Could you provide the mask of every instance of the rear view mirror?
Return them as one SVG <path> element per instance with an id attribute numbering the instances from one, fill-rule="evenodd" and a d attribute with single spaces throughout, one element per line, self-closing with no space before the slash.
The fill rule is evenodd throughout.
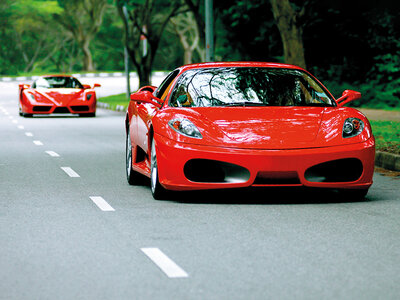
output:
<path id="1" fill-rule="evenodd" d="M 342 94 L 342 96 L 336 100 L 338 107 L 341 107 L 350 102 L 361 98 L 361 93 L 356 91 L 350 90 L 345 90 Z"/>
<path id="2" fill-rule="evenodd" d="M 91 87 L 91 86 L 87 84 L 83 84 L 83 88 L 86 89 L 90 89 Z"/>
<path id="3" fill-rule="evenodd" d="M 147 90 L 142 90 L 144 91 L 139 91 L 135 93 L 132 93 L 130 96 L 131 101 L 134 101 L 140 103 L 140 102 L 149 103 L 157 107 L 157 108 L 161 108 L 163 103 L 163 101 L 154 96 L 153 96 L 151 92 Z"/>
<path id="4" fill-rule="evenodd" d="M 93 88 L 100 87 L 101 87 L 101 85 L 97 83 L 96 82 L 93 86 Z"/>

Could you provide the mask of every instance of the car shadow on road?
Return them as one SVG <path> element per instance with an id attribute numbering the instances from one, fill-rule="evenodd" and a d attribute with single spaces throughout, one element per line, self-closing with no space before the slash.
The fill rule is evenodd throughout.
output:
<path id="1" fill-rule="evenodd" d="M 232 189 L 220 190 L 193 191 L 181 192 L 172 192 L 167 195 L 163 201 L 171 201 L 189 204 L 220 204 L 224 205 L 228 204 L 259 205 L 263 204 L 278 205 L 301 204 L 317 204 L 340 203 L 352 203 L 373 201 L 373 199 L 369 199 L 368 194 L 364 200 L 350 198 L 345 196 L 334 190 L 302 188 L 284 188 L 259 187 L 255 188 Z"/>

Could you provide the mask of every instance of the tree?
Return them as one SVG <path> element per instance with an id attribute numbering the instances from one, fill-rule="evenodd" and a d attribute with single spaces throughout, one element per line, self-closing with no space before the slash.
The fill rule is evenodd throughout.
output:
<path id="1" fill-rule="evenodd" d="M 201 59 L 201 61 L 205 61 L 206 55 L 205 46 L 205 26 L 204 15 L 202 9 L 203 4 L 204 6 L 204 1 L 200 0 L 184 0 L 189 9 L 193 14 L 197 27 L 197 31 L 200 39 L 197 47 L 195 48 L 198 54 Z"/>
<path id="2" fill-rule="evenodd" d="M 184 55 L 183 64 L 192 64 L 193 52 L 199 48 L 200 37 L 198 29 L 192 12 L 187 12 L 178 15 L 172 18 L 171 22 L 175 32 L 178 36 L 184 51 Z"/>
<path id="3" fill-rule="evenodd" d="M 305 68 L 306 64 L 304 54 L 303 39 L 302 35 L 303 31 L 301 24 L 300 19 L 305 13 L 305 6 L 303 6 L 301 10 L 298 11 L 294 9 L 288 0 L 270 0 L 275 21 L 280 33 L 283 45 L 285 63 L 292 64 Z"/>
<path id="4" fill-rule="evenodd" d="M 83 68 L 87 71 L 94 71 L 94 67 L 90 45 L 91 42 L 100 29 L 102 22 L 104 13 L 107 6 L 107 0 L 58 0 L 59 5 L 63 8 L 62 12 L 54 15 L 55 20 L 61 24 L 71 35 L 76 42 L 83 54 Z"/>
<path id="5" fill-rule="evenodd" d="M 181 4 L 179 0 L 174 0 L 170 1 L 164 0 L 117 0 L 117 6 L 118 12 L 124 23 L 125 40 L 125 44 L 131 60 L 137 71 L 139 78 L 139 86 L 150 85 L 150 76 L 154 60 L 160 41 L 166 26 L 172 17 L 178 14 Z M 147 50 L 144 54 L 141 48 L 141 40 L 145 38 L 147 42 Z"/>

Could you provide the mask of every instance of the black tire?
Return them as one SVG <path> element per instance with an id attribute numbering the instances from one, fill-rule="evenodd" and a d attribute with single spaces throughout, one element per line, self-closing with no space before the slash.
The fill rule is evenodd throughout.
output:
<path id="1" fill-rule="evenodd" d="M 141 183 L 142 176 L 132 168 L 132 146 L 129 131 L 127 132 L 126 141 L 126 172 L 127 180 L 130 185 L 136 185 L 140 183 Z"/>
<path id="2" fill-rule="evenodd" d="M 22 116 L 26 118 L 30 118 L 34 116 L 32 115 L 34 114 L 22 113 Z"/>
<path id="3" fill-rule="evenodd" d="M 79 114 L 79 117 L 95 117 L 96 115 L 96 113 L 86 113 L 82 114 Z"/>
<path id="4" fill-rule="evenodd" d="M 152 139 L 151 150 L 151 166 L 150 170 L 151 174 L 150 181 L 152 195 L 154 199 L 159 200 L 163 200 L 167 193 L 167 190 L 161 186 L 161 185 L 158 178 L 158 166 L 154 138 Z"/>
<path id="5" fill-rule="evenodd" d="M 342 199 L 345 198 L 346 201 L 360 201 L 365 200 L 365 196 L 367 195 L 369 189 L 340 189 L 339 192 Z"/>

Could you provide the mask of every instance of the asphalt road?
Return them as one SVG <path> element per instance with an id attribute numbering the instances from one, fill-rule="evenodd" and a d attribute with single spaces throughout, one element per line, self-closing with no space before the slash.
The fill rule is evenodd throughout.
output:
<path id="1" fill-rule="evenodd" d="M 153 200 L 148 185 L 132 187 L 126 183 L 124 165 L 124 114 L 99 109 L 97 118 L 80 118 L 72 116 L 37 117 L 25 119 L 18 116 L 16 91 L 0 84 L 0 299 L 400 299 L 400 180 L 375 173 L 375 182 L 364 202 L 353 202 L 349 199 L 341 199 L 335 194 L 316 191 L 264 189 L 202 192 L 174 194 L 169 200 L 159 201 Z"/>

